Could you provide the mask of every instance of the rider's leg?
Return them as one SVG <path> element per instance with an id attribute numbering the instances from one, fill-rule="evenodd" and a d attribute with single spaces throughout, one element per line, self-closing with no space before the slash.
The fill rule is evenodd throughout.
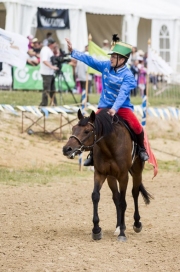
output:
<path id="1" fill-rule="evenodd" d="M 137 139 L 137 143 L 139 147 L 139 153 L 138 153 L 140 158 L 141 158 L 142 161 L 146 161 L 150 158 L 149 157 L 146 151 L 144 144 L 144 132 L 142 128 L 142 132 L 138 134 L 136 134 Z"/>
<path id="2" fill-rule="evenodd" d="M 127 108 L 120 108 L 118 112 L 116 113 L 120 116 L 125 120 L 127 121 L 129 125 L 136 134 L 137 138 L 137 142 L 139 149 L 139 154 L 138 154 L 142 161 L 145 161 L 149 159 L 149 157 L 146 151 L 144 144 L 144 132 L 142 127 L 137 118 L 133 112 L 133 111 Z"/>
<path id="3" fill-rule="evenodd" d="M 87 157 L 87 158 L 84 162 L 84 166 L 93 166 L 94 165 L 93 158 L 93 151 L 90 151 L 90 152 Z"/>

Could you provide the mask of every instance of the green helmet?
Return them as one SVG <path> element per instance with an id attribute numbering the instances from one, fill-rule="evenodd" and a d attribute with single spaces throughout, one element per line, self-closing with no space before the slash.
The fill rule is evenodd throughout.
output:
<path id="1" fill-rule="evenodd" d="M 114 53 L 117 54 L 121 55 L 127 58 L 129 58 L 129 55 L 132 51 L 132 46 L 129 44 L 119 41 L 118 42 L 114 42 L 112 45 L 111 50 L 108 54 L 110 55 Z"/>

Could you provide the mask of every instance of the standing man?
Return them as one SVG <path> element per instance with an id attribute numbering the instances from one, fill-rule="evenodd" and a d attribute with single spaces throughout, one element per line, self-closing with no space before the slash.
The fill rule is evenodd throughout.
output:
<path id="1" fill-rule="evenodd" d="M 54 39 L 50 38 L 48 40 L 48 45 L 43 47 L 41 50 L 40 55 L 40 73 L 43 79 L 43 85 L 42 102 L 41 100 L 40 106 L 47 106 L 48 104 L 48 95 L 50 98 L 50 105 L 55 106 L 53 105 L 57 105 L 57 101 L 55 95 L 55 80 L 54 71 L 59 70 L 59 68 L 58 67 L 53 65 L 51 61 L 52 56 L 54 56 L 54 53 L 53 53 L 55 46 L 56 48 L 56 43 Z"/>

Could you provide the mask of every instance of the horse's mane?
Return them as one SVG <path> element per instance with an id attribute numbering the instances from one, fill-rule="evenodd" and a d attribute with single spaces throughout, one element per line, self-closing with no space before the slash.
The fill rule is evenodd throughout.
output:
<path id="1" fill-rule="evenodd" d="M 95 123 L 94 123 L 96 131 L 96 135 L 99 136 L 106 136 L 110 134 L 113 130 L 113 117 L 111 116 L 107 113 L 108 109 L 102 109 L 97 115 L 96 113 Z M 82 126 L 86 126 L 88 122 L 91 122 L 90 117 L 91 116 L 83 118 L 79 121 L 78 125 Z"/>

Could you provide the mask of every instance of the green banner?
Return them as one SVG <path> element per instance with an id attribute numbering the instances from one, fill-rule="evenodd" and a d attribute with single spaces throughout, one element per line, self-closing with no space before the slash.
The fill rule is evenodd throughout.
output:
<path id="1" fill-rule="evenodd" d="M 107 60 L 109 60 L 110 56 L 107 53 L 107 52 L 102 49 L 93 42 L 91 41 L 89 41 L 88 47 L 89 55 L 90 55 L 95 58 L 102 61 Z M 91 74 L 101 74 L 101 73 L 97 71 L 90 67 L 88 67 L 88 73 Z"/>
<path id="2" fill-rule="evenodd" d="M 43 90 L 42 78 L 40 72 L 39 73 L 40 67 L 41 66 L 34 66 L 26 65 L 25 68 L 21 69 L 14 67 L 13 68 L 13 89 L 35 90 Z M 68 85 L 71 90 L 75 87 L 75 82 L 73 76 L 73 69 L 71 65 L 67 64 L 63 64 L 62 67 L 62 71 L 61 69 L 62 74 L 59 77 L 59 81 L 57 76 L 56 75 L 55 84 L 57 92 L 59 90 L 64 91 L 68 90 Z"/>

